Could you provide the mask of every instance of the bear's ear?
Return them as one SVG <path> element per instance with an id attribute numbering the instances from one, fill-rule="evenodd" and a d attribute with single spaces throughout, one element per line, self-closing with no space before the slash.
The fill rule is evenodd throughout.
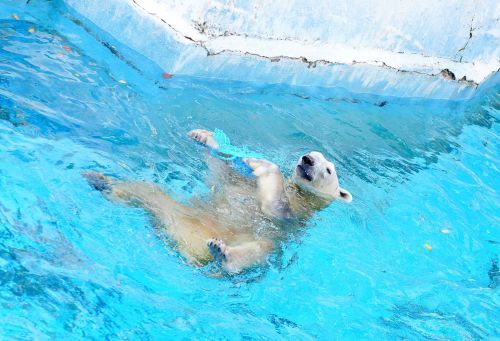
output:
<path id="1" fill-rule="evenodd" d="M 339 188 L 339 192 L 340 194 L 339 198 L 344 201 L 349 203 L 350 202 L 352 201 L 352 196 L 349 191 L 346 190 L 342 188 Z"/>

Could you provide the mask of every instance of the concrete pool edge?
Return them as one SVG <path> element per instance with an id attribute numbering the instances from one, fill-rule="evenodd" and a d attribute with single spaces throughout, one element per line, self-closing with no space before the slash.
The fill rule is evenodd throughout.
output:
<path id="1" fill-rule="evenodd" d="M 322 60 L 314 60 L 291 53 L 277 57 L 269 57 L 280 49 L 265 55 L 265 48 L 257 46 L 263 41 L 248 45 L 246 51 L 236 48 L 250 42 L 251 38 L 231 43 L 236 49 L 230 51 L 225 44 L 219 44 L 214 41 L 206 41 L 187 26 L 179 25 L 178 21 L 172 24 L 144 7 L 145 2 L 115 0 L 107 1 L 106 10 L 96 8 L 87 0 L 64 0 L 68 6 L 125 45 L 138 52 L 159 65 L 166 72 L 172 74 L 227 80 L 260 82 L 270 84 L 282 83 L 301 86 L 340 87 L 354 93 L 364 93 L 383 96 L 406 97 L 420 97 L 434 99 L 467 99 L 473 97 L 476 92 L 477 84 L 469 81 L 459 81 L 444 79 L 437 70 L 448 68 L 456 71 L 457 65 L 464 70 L 474 66 L 469 63 L 460 63 L 442 58 L 424 70 L 425 65 L 416 68 L 399 61 L 401 69 L 390 66 L 383 61 L 363 61 L 350 63 Z M 490 69 L 482 72 L 478 79 L 491 79 Z M 179 27 L 191 35 L 184 36 Z M 269 47 L 276 42 L 268 42 Z"/>

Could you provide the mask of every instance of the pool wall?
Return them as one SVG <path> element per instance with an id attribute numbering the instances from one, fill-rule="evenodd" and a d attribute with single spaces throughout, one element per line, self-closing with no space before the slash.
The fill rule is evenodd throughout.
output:
<path id="1" fill-rule="evenodd" d="M 396 1 L 378 1 L 345 5 L 342 1 L 328 1 L 312 2 L 295 0 L 284 3 L 266 0 L 252 2 L 240 1 L 222 2 L 213 0 L 191 1 L 161 0 L 109 0 L 100 4 L 87 0 L 65 0 L 66 4 L 123 43 L 161 66 L 167 73 L 219 79 L 291 84 L 305 86 L 336 86 L 353 92 L 404 97 L 421 97 L 449 99 L 471 98 L 479 84 L 500 68 L 498 57 L 500 53 L 498 19 L 500 15 L 500 6 L 494 1 L 473 2 L 462 0 L 437 3 L 427 0 L 401 5 Z M 456 80 L 445 79 L 438 73 L 447 68 L 455 75 Z"/>

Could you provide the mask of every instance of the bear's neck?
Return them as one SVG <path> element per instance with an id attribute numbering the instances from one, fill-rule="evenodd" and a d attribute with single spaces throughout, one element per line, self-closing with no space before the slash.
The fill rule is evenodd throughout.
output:
<path id="1" fill-rule="evenodd" d="M 288 184 L 286 190 L 289 203 L 291 211 L 293 212 L 295 216 L 303 218 L 308 218 L 318 211 L 324 208 L 330 204 L 332 200 L 321 197 L 303 189 L 291 181 L 288 181 Z"/>

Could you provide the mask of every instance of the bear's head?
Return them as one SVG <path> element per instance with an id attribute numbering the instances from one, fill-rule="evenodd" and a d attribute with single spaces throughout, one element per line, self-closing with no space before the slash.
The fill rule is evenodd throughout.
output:
<path id="1" fill-rule="evenodd" d="M 352 201 L 352 196 L 348 191 L 340 187 L 334 164 L 326 159 L 321 152 L 313 151 L 299 158 L 293 174 L 293 180 L 297 185 L 306 190 L 320 196 L 331 200 L 340 199 L 348 202 Z"/>

